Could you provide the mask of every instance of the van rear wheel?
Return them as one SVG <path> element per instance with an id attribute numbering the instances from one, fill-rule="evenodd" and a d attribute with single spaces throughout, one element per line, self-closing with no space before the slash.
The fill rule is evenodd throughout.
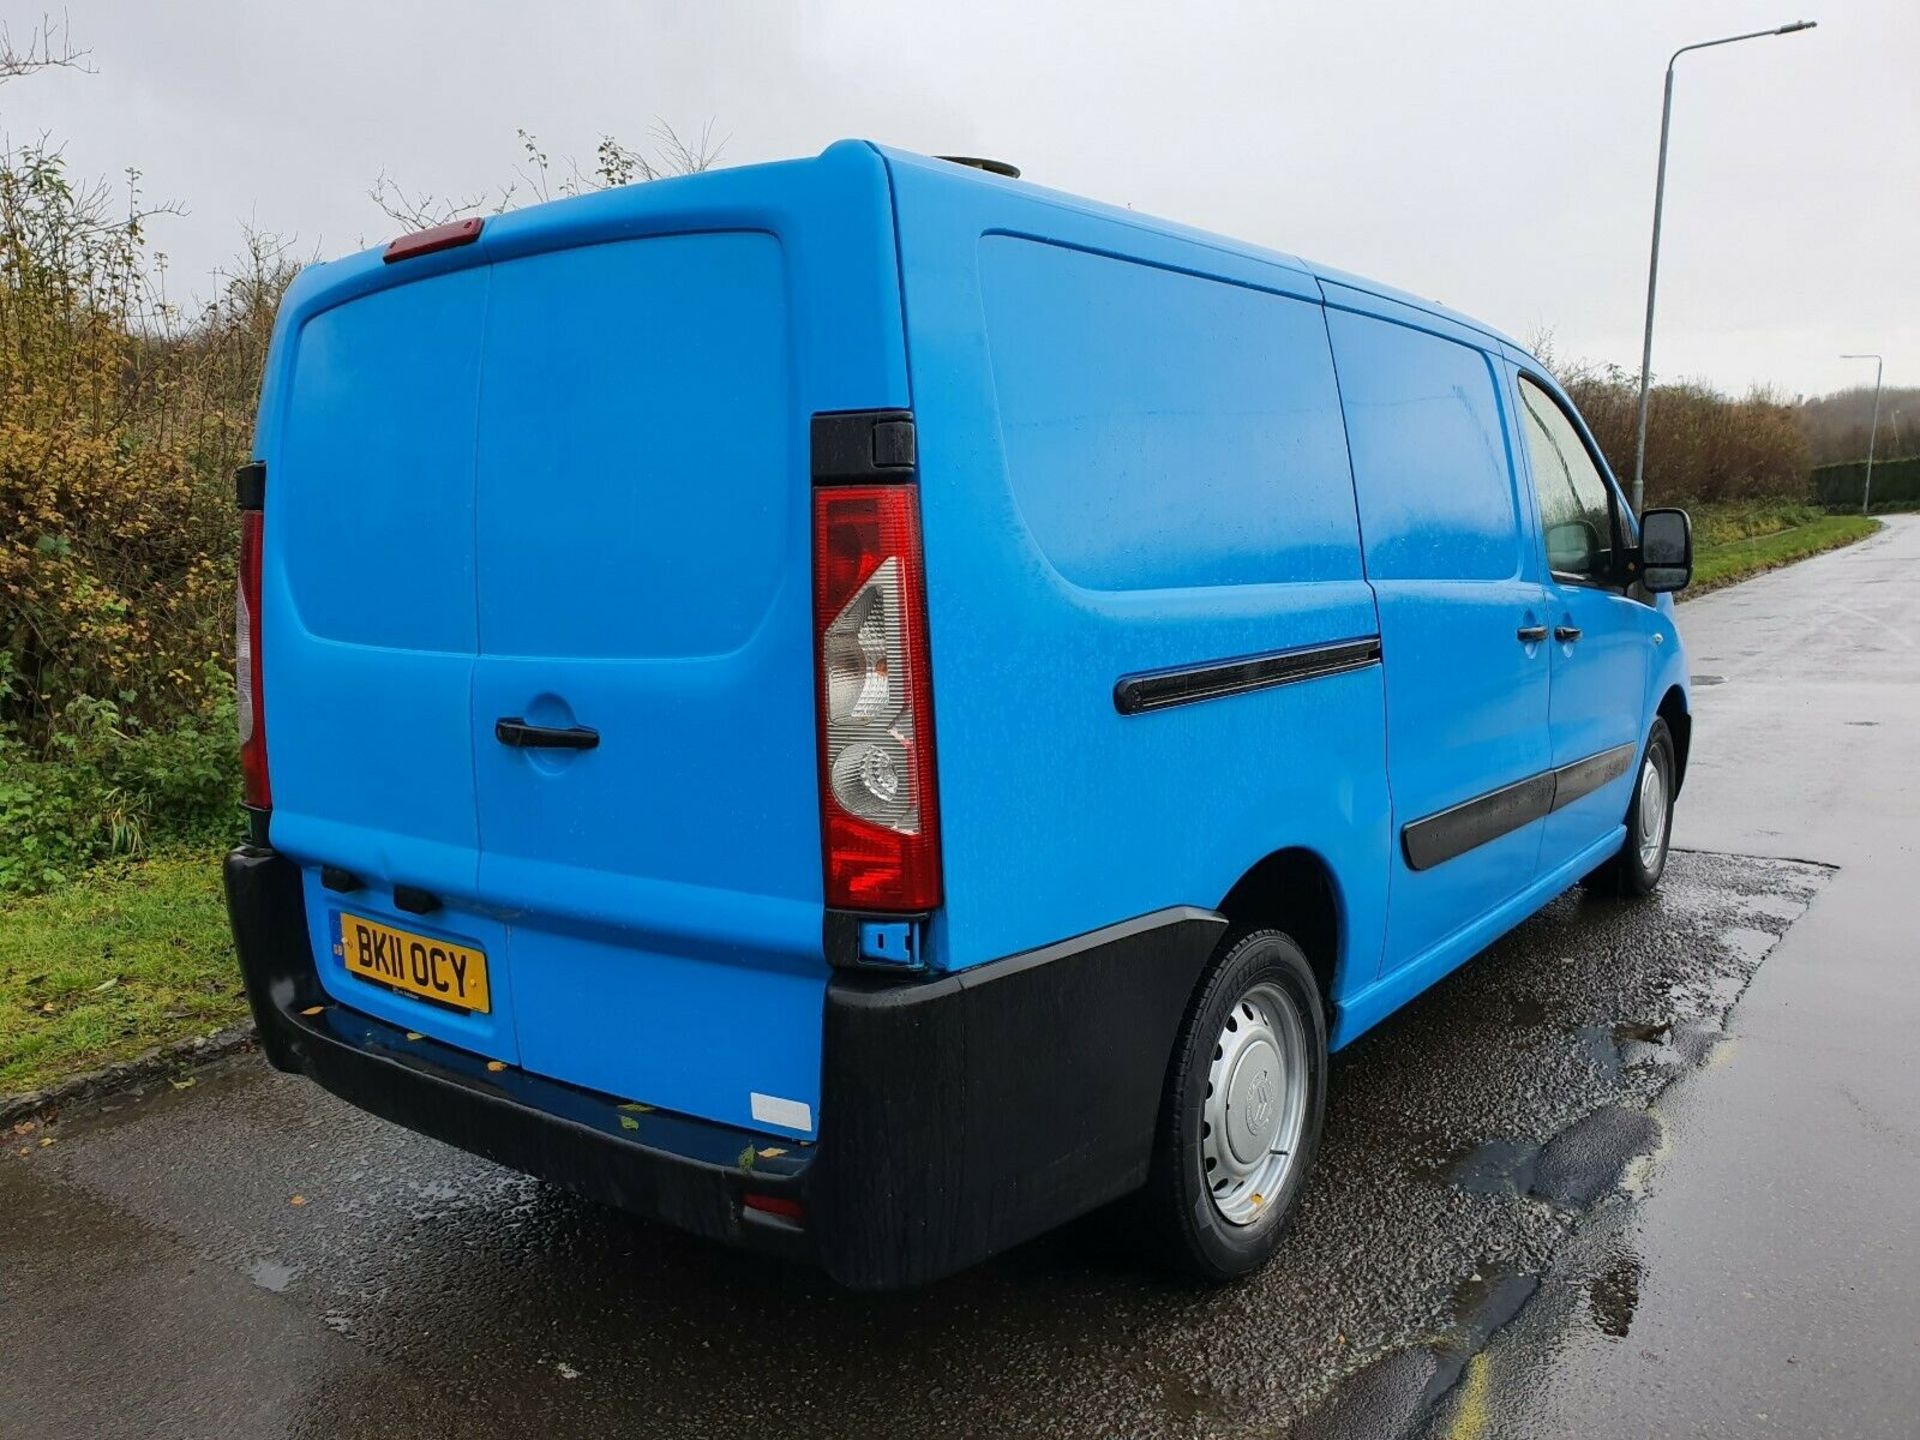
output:
<path id="1" fill-rule="evenodd" d="M 1267 1260 L 1305 1183 L 1320 1141 L 1327 1090 L 1327 1026 L 1318 984 L 1304 955 L 1289 937 L 1273 929 L 1228 936 L 1198 989 L 1170 1061 L 1146 1203 L 1171 1265 L 1189 1278 L 1216 1285 L 1250 1273 Z"/>

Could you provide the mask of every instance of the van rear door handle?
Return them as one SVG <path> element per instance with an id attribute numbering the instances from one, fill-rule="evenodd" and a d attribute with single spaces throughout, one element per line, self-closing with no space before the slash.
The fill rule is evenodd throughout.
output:
<path id="1" fill-rule="evenodd" d="M 1547 627 L 1541 624 L 1520 627 L 1516 632 L 1516 638 L 1523 643 L 1531 644 L 1543 641 L 1547 634 Z"/>
<path id="2" fill-rule="evenodd" d="M 1557 641 L 1564 643 L 1572 643 L 1577 641 L 1581 638 L 1582 632 L 1580 628 L 1568 625 L 1555 626 L 1554 636 Z"/>
<path id="3" fill-rule="evenodd" d="M 546 748 L 584 750 L 596 748 L 600 738 L 596 730 L 585 726 L 557 727 L 534 725 L 519 717 L 503 717 L 496 721 L 495 736 L 500 743 L 516 748 Z"/>

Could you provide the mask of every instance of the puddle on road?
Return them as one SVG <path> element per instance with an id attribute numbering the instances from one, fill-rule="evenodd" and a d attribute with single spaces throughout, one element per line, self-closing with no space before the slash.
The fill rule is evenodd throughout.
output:
<path id="1" fill-rule="evenodd" d="M 1621 1022 L 1613 1027 L 1613 1038 L 1616 1044 L 1624 1046 L 1634 1043 L 1657 1047 L 1664 1046 L 1673 1028 L 1672 1021 L 1656 1022 Z"/>
<path id="2" fill-rule="evenodd" d="M 1528 1193 L 1533 1181 L 1534 1167 L 1542 1148 L 1539 1142 L 1497 1138 L 1474 1147 L 1453 1166 L 1447 1178 L 1453 1185 L 1469 1194 L 1522 1196 Z"/>
<path id="3" fill-rule="evenodd" d="M 1618 1339 L 1628 1336 L 1639 1300 L 1642 1271 L 1641 1261 L 1630 1250 L 1616 1256 L 1604 1270 L 1590 1278 L 1588 1284 L 1588 1303 L 1593 1322 L 1603 1334 Z"/>
<path id="4" fill-rule="evenodd" d="M 1748 927 L 1734 927 L 1721 932 L 1720 938 L 1722 942 L 1732 947 L 1756 968 L 1759 962 L 1778 940 L 1778 934 L 1772 931 Z"/>
<path id="5" fill-rule="evenodd" d="M 246 1265 L 246 1274 L 257 1286 L 274 1293 L 283 1293 L 299 1274 L 298 1268 L 269 1257 L 262 1257 Z"/>

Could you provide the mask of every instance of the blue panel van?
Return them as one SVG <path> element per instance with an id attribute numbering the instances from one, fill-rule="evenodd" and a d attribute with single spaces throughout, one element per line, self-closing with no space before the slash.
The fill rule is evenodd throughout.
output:
<path id="1" fill-rule="evenodd" d="M 301 274 L 280 311 L 241 503 L 238 685 L 251 839 L 225 862 L 231 922 L 266 1057 L 380 1116 L 697 1234 L 808 1260 L 858 1289 L 927 1282 L 1136 1191 L 1140 1231 L 1195 1277 L 1231 1279 L 1266 1258 L 1310 1170 L 1324 1115 L 1329 1056 L 1576 882 L 1642 896 L 1660 880 L 1691 735 L 1687 672 L 1670 596 L 1692 573 L 1690 524 L 1679 510 L 1632 515 L 1575 408 L 1535 358 L 1485 326 L 1362 279 L 961 164 L 845 141 L 815 158 L 661 181 L 445 226 Z"/>

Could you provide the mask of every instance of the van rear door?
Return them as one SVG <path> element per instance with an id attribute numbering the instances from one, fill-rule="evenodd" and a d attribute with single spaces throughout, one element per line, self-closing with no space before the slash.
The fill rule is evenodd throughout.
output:
<path id="1" fill-rule="evenodd" d="M 487 318 L 476 462 L 479 631 L 473 734 L 482 852 L 480 890 L 508 918 L 521 1062 L 535 1072 L 686 1113 L 810 1134 L 817 1105 L 823 966 L 804 423 L 793 418 L 790 321 L 781 243 L 765 231 L 656 236 L 537 254 L 496 265 Z"/>
<path id="2" fill-rule="evenodd" d="M 365 254 L 306 272 L 283 305 L 261 409 L 261 457 L 268 463 L 263 656 L 274 845 L 302 864 L 323 984 L 346 1005 L 565 1082 L 711 1120 L 811 1136 L 817 1123 L 825 964 L 815 728 L 808 435 L 814 413 L 908 407 L 897 255 L 885 166 L 871 145 L 843 141 L 818 158 L 647 183 L 493 217 L 452 248 Z M 474 1015 L 347 974 L 339 925 L 349 915 L 486 956 L 491 1006 Z"/>
<path id="3" fill-rule="evenodd" d="M 508 1062 L 517 1054 L 503 927 L 473 904 L 479 860 L 470 701 L 476 645 L 472 434 L 488 276 L 479 268 L 432 273 L 411 283 L 368 289 L 365 264 L 348 261 L 345 294 L 305 276 L 282 324 L 293 343 L 275 347 L 288 371 L 269 380 L 285 405 L 262 405 L 262 454 L 267 458 L 262 636 L 275 847 L 303 864 L 312 942 L 323 984 L 345 1004 Z M 464 1012 L 357 978 L 345 969 L 342 927 L 371 920 L 385 960 L 393 929 L 482 955 L 492 972 L 485 1008 Z M 408 887 L 438 902 L 424 914 L 397 905 L 396 887 Z"/>

